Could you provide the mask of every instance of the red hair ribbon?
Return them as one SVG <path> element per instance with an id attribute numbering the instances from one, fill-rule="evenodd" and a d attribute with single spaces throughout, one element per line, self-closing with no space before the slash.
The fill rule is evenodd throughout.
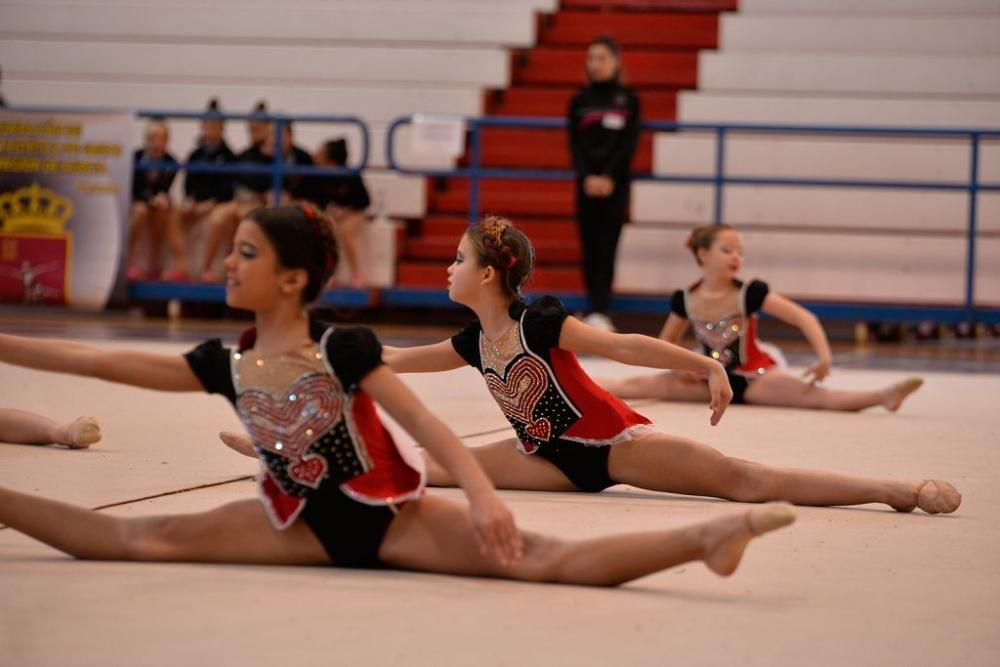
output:
<path id="1" fill-rule="evenodd" d="M 507 267 L 509 269 L 513 267 L 516 263 L 517 259 L 515 256 L 511 255 L 508 260 Z"/>

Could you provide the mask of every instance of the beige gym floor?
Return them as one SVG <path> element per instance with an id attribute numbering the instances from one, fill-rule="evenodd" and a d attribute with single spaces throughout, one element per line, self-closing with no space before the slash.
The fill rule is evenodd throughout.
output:
<path id="1" fill-rule="evenodd" d="M 896 415 L 875 409 L 856 415 L 734 406 L 717 428 L 709 427 L 707 406 L 642 402 L 638 408 L 664 430 L 710 443 L 731 455 L 780 465 L 821 468 L 881 477 L 949 479 L 964 493 L 964 505 L 953 516 L 902 515 L 881 507 L 799 508 L 797 524 L 753 543 L 732 578 L 718 578 L 699 563 L 682 566 L 615 589 L 549 586 L 389 571 L 76 561 L 9 529 L 0 530 L 0 664 L 7 665 L 425 665 L 996 665 L 1000 659 L 1000 415 L 1000 375 L 928 372 L 925 385 Z M 225 399 L 195 394 L 165 394 L 0 365 L 0 406 L 33 410 L 64 421 L 87 413 L 100 417 L 105 439 L 88 451 L 0 444 L 0 484 L 125 516 L 198 511 L 253 494 L 254 463 L 217 442 L 216 431 L 240 427 Z M 522 526 L 570 538 L 671 526 L 744 509 L 735 503 L 646 492 L 622 486 L 597 495 L 502 491 Z M 477 374 L 466 370 L 406 378 L 433 411 L 474 446 L 511 434 Z M 829 386 L 863 388 L 899 380 L 905 371 L 835 368 Z M 170 352 L 186 351 L 191 344 L 126 338 L 90 344 Z M 606 361 L 584 360 L 593 375 L 625 374 L 631 370 Z M 431 493 L 460 497 L 454 489 L 432 489 Z"/>

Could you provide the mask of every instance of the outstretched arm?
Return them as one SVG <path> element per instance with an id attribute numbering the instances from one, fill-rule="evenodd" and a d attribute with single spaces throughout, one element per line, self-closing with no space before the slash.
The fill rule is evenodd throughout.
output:
<path id="1" fill-rule="evenodd" d="M 41 370 L 97 378 L 113 382 L 166 391 L 203 391 L 202 386 L 183 357 L 126 351 L 109 351 L 66 341 L 38 340 L 0 334 L 0 362 Z"/>
<path id="2" fill-rule="evenodd" d="M 732 399 L 732 391 L 723 366 L 715 360 L 690 351 L 671 343 L 639 334 L 619 334 L 598 330 L 583 323 L 573 317 L 567 317 L 562 326 L 559 343 L 560 348 L 579 353 L 598 355 L 630 365 L 703 372 L 707 374 L 711 396 L 710 406 L 712 410 L 711 424 L 717 424 Z"/>
<path id="3" fill-rule="evenodd" d="M 463 366 L 467 364 L 454 349 L 450 340 L 446 340 L 435 344 L 412 347 L 403 347 L 382 346 L 382 360 L 394 373 L 436 372 L 452 370 Z"/>
<path id="4" fill-rule="evenodd" d="M 829 374 L 832 363 L 832 355 L 829 343 L 822 325 L 814 314 L 792 301 L 774 292 L 769 292 L 763 301 L 762 310 L 780 320 L 799 328 L 819 359 L 805 371 L 805 376 L 813 383 L 821 381 Z"/>
<path id="5" fill-rule="evenodd" d="M 463 489 L 469 501 L 471 518 L 483 553 L 491 553 L 501 562 L 507 564 L 517 561 L 522 556 L 522 541 L 511 513 L 498 497 L 493 485 L 474 458 L 451 431 L 422 405 L 406 385 L 388 368 L 381 365 L 362 379 L 361 389 L 373 397 L 386 411 L 395 420 L 448 471 Z"/>
<path id="6" fill-rule="evenodd" d="M 677 344 L 683 336 L 689 325 L 688 320 L 674 313 L 670 313 L 661 330 L 659 337 L 662 340 L 672 344 Z"/>

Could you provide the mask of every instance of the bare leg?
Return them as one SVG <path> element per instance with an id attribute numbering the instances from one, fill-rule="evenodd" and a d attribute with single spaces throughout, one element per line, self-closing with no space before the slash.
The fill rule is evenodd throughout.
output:
<path id="1" fill-rule="evenodd" d="M 930 513 L 953 512 L 961 502 L 961 495 L 946 482 L 880 480 L 826 472 L 772 467 L 726 456 L 709 446 L 689 440 L 663 434 L 655 434 L 638 440 L 614 445 L 609 456 L 609 475 L 616 481 L 658 491 L 715 497 L 744 502 L 785 501 L 800 505 L 821 506 L 854 505 L 870 503 L 884 503 L 899 511 L 911 511 L 917 506 Z"/>
<path id="2" fill-rule="evenodd" d="M 60 502 L 0 488 L 0 522 L 74 557 L 84 559 L 303 565 L 329 564 L 329 559 L 322 546 L 304 522 L 297 522 L 284 531 L 273 529 L 261 504 L 257 499 L 234 502 L 204 513 L 132 519 L 119 518 Z"/>
<path id="3" fill-rule="evenodd" d="M 669 372 L 650 374 L 618 379 L 607 378 L 598 380 L 599 385 L 616 396 L 625 399 L 638 399 L 649 398 L 653 399 L 692 402 L 708 402 L 712 398 L 707 383 L 703 381 L 684 381 L 677 374 Z"/>
<path id="4" fill-rule="evenodd" d="M 100 440 L 101 436 L 99 425 L 94 417 L 81 417 L 68 424 L 59 424 L 47 417 L 24 411 L 9 409 L 0 409 L 0 442 L 24 444 L 60 444 L 75 448 L 86 448 Z"/>
<path id="5" fill-rule="evenodd" d="M 193 213 L 192 207 L 187 201 L 174 209 L 170 213 L 167 219 L 166 231 L 167 241 L 172 257 L 174 271 L 188 273 L 187 248 L 185 230 Z"/>
<path id="6" fill-rule="evenodd" d="M 427 497 L 407 504 L 391 524 L 378 554 L 386 564 L 401 568 L 451 574 L 504 577 L 531 581 L 612 586 L 682 563 L 702 559 L 716 573 L 727 576 L 735 570 L 747 544 L 754 537 L 793 522 L 794 514 L 786 507 L 764 507 L 679 529 L 639 533 L 569 543 L 532 534 L 525 535 L 526 554 L 518 563 L 503 566 L 480 553 L 466 507 L 446 500 Z M 303 565 L 329 564 L 328 556 L 309 528 L 301 521 L 280 532 L 269 524 L 259 500 L 238 501 L 204 513 L 125 520 L 82 508 L 0 488 L 0 522 L 80 559 Z"/>
<path id="7" fill-rule="evenodd" d="M 540 582 L 601 586 L 614 586 L 687 562 L 702 560 L 717 574 L 728 575 L 735 571 L 745 548 L 753 537 L 791 523 L 795 516 L 787 505 L 757 508 L 678 529 L 632 533 L 578 541 L 567 541 L 523 531 L 524 556 L 518 563 L 503 565 L 481 554 L 465 506 L 427 495 L 419 501 L 407 504 L 390 526 L 380 549 L 382 561 L 399 568 L 462 575 L 498 577 Z"/>
<path id="8" fill-rule="evenodd" d="M 363 285 L 363 279 L 360 269 L 360 264 L 358 254 L 358 237 L 360 228 L 364 221 L 363 214 L 353 211 L 346 211 L 336 223 L 335 228 L 337 238 L 342 255 L 346 261 L 351 275 L 352 286 L 359 287 Z"/>
<path id="9" fill-rule="evenodd" d="M 880 405 L 891 411 L 897 410 L 907 396 L 917 390 L 924 382 L 919 378 L 911 378 L 877 391 L 856 391 L 834 390 L 811 384 L 793 376 L 779 371 L 772 371 L 750 383 L 745 395 L 747 403 L 761 405 L 847 411 L 858 411 L 871 407 Z"/>
<path id="10" fill-rule="evenodd" d="M 145 233 L 149 225 L 151 216 L 150 207 L 144 202 L 133 202 L 130 211 L 130 225 L 127 254 L 127 263 L 130 267 L 135 265 L 135 257 L 139 241 Z"/>
<path id="11" fill-rule="evenodd" d="M 575 485 L 554 465 L 541 457 L 523 454 L 517 450 L 514 437 L 487 445 L 467 448 L 497 488 L 503 489 L 557 491 L 578 491 Z M 449 473 L 425 452 L 428 468 L 428 484 L 435 486 L 457 486 Z"/>
<path id="12" fill-rule="evenodd" d="M 156 279 L 160 279 L 163 244 L 170 222 L 171 212 L 171 207 L 161 208 L 156 207 L 152 209 L 150 226 L 151 252 L 150 270 Z"/>
<path id="13" fill-rule="evenodd" d="M 219 278 L 212 273 L 212 267 L 217 254 L 224 241 L 228 245 L 235 231 L 235 228 L 239 221 L 239 204 L 235 202 L 230 202 L 217 206 L 208 217 L 209 225 L 208 234 L 205 245 L 205 252 L 202 264 L 201 276 L 203 280 L 214 282 Z"/>

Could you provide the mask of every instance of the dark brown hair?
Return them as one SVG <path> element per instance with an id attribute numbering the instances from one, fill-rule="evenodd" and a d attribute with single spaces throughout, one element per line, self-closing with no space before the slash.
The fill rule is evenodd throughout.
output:
<path id="1" fill-rule="evenodd" d="M 467 230 L 466 235 L 472 244 L 479 264 L 484 267 L 489 266 L 494 268 L 500 276 L 500 284 L 505 294 L 517 301 L 522 300 L 521 289 L 533 273 L 535 255 L 533 246 L 525 234 L 513 226 L 507 217 L 488 215 L 477 224 Z"/>
<path id="2" fill-rule="evenodd" d="M 702 265 L 697 253 L 699 249 L 710 249 L 715 239 L 720 232 L 727 231 L 735 231 L 735 228 L 727 224 L 721 223 L 715 223 L 697 227 L 692 231 L 687 240 L 686 247 L 691 251 L 699 265 Z"/>
<path id="3" fill-rule="evenodd" d="M 271 243 L 282 266 L 287 269 L 304 269 L 308 276 L 308 282 L 302 293 L 304 303 L 312 302 L 318 297 L 337 268 L 338 250 L 332 224 L 308 205 L 259 208 L 249 214 L 249 219 L 256 223 Z"/>

